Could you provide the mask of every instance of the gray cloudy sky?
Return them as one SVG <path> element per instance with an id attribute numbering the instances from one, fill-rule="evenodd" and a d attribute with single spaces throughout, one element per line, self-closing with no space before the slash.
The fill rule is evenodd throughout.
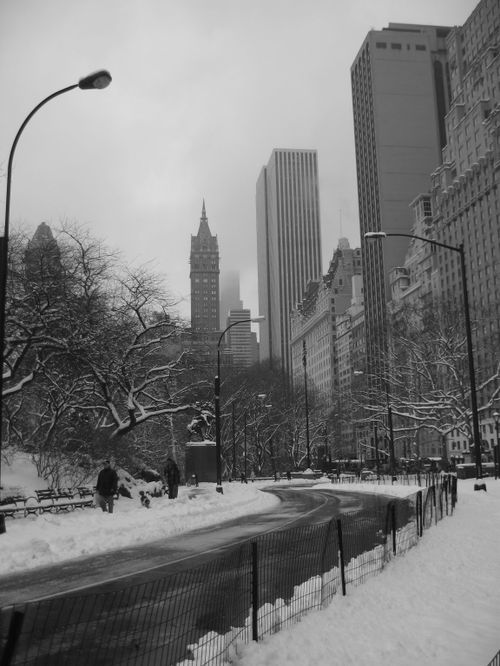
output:
<path id="1" fill-rule="evenodd" d="M 35 228 L 42 220 L 55 225 L 64 217 L 84 224 L 111 247 L 121 250 L 128 263 L 150 263 L 151 268 L 164 275 L 172 295 L 181 300 L 178 312 L 189 317 L 189 267 L 190 235 L 197 233 L 203 197 L 212 233 L 218 234 L 222 269 L 240 269 L 243 302 L 257 315 L 255 212 L 255 182 L 274 147 L 318 149 L 324 273 L 340 235 L 359 245 L 356 181 L 349 69 L 367 32 L 397 21 L 460 26 L 477 4 L 477 0 L 134 0 L 0 0 L 0 87 L 2 94 L 0 142 L 1 201 L 5 201 L 5 174 L 10 146 L 23 119 L 40 100 L 97 69 L 107 68 L 114 80 L 106 91 L 72 91 L 48 103 L 27 125 L 16 151 L 12 184 L 11 223 Z"/>

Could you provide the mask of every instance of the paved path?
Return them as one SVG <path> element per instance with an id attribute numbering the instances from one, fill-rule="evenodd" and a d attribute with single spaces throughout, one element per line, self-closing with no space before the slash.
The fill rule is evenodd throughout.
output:
<path id="1" fill-rule="evenodd" d="M 374 496 L 345 492 L 336 495 L 330 490 L 306 491 L 284 485 L 267 489 L 282 500 L 279 506 L 263 513 L 254 514 L 166 539 L 107 553 L 79 558 L 58 564 L 0 577 L 0 608 L 68 593 L 91 592 L 92 586 L 99 586 L 100 592 L 118 588 L 124 584 L 143 583 L 167 574 L 174 573 L 199 565 L 225 550 L 265 532 L 296 526 L 324 522 L 346 511 L 361 511 L 373 501 Z"/>

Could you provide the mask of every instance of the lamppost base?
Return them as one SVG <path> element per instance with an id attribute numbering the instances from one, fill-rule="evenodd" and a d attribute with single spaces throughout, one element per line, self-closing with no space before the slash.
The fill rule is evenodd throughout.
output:
<path id="1" fill-rule="evenodd" d="M 216 488 L 216 492 L 222 494 L 223 494 L 223 487 L 221 485 L 217 485 Z"/>

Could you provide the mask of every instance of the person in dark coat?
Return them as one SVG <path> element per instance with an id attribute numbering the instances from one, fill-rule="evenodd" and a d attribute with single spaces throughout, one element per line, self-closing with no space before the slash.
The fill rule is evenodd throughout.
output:
<path id="1" fill-rule="evenodd" d="M 177 465 L 171 457 L 167 458 L 166 466 L 164 472 L 165 479 L 168 489 L 168 495 L 169 499 L 173 499 L 177 498 L 178 492 L 178 488 L 180 481 L 180 474 L 179 469 Z"/>
<path id="2" fill-rule="evenodd" d="M 96 496 L 95 500 L 97 505 L 100 506 L 103 512 L 113 513 L 114 500 L 114 496 L 117 492 L 118 478 L 116 471 L 111 468 L 110 461 L 106 460 L 104 463 L 104 467 L 99 473 L 96 486 Z"/>

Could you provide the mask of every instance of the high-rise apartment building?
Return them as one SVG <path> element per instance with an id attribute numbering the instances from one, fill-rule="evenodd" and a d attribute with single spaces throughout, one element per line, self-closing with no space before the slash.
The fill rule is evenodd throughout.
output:
<path id="1" fill-rule="evenodd" d="M 295 386 L 300 386 L 303 381 L 303 357 L 304 343 L 307 354 L 307 367 L 308 381 L 331 403 L 338 393 L 338 371 L 336 349 L 336 319 L 338 315 L 345 312 L 350 305 L 353 297 L 352 288 L 352 275 L 361 275 L 361 248 L 351 249 L 347 239 L 341 238 L 331 260 L 327 274 L 319 281 L 310 281 L 303 298 L 291 314 L 292 377 Z"/>
<path id="2" fill-rule="evenodd" d="M 412 219 L 409 204 L 419 192 L 428 192 L 429 176 L 440 160 L 440 152 L 446 141 L 444 118 L 449 106 L 449 81 L 445 40 L 451 28 L 420 25 L 389 24 L 388 28 L 369 32 L 351 68 L 351 72 L 360 226 L 362 243 L 366 334 L 368 367 L 375 375 L 382 371 L 377 362 L 384 346 L 383 337 L 389 271 L 396 266 L 402 265 L 408 244 L 404 238 L 393 238 L 387 243 L 364 241 L 364 233 L 373 230 L 397 233 L 411 233 Z"/>
<path id="3" fill-rule="evenodd" d="M 443 153 L 443 159 L 432 175 L 432 195 L 433 233 L 436 240 L 457 247 L 463 243 L 470 311 L 473 324 L 473 344 L 480 417 L 481 441 L 492 446 L 496 440 L 493 414 L 498 408 L 491 398 L 499 388 L 488 381 L 499 362 L 500 320 L 500 175 L 500 7 L 498 0 L 481 0 L 462 27 L 454 28 L 447 40 L 451 84 L 452 106 L 446 120 L 448 141 Z M 459 308 L 463 307 L 461 285 L 462 276 L 459 253 L 437 247 L 436 251 L 441 295 L 455 302 Z M 463 452 L 458 439 L 449 438 L 449 453 Z M 490 405 L 489 411 L 480 408 Z"/>
<path id="4" fill-rule="evenodd" d="M 205 335 L 219 330 L 219 253 L 217 237 L 212 235 L 209 228 L 204 201 L 203 202 L 199 228 L 197 235 L 191 237 L 190 270 L 191 292 L 191 326 L 193 333 Z"/>
<path id="5" fill-rule="evenodd" d="M 279 360 L 285 373 L 291 373 L 290 312 L 302 298 L 309 280 L 318 280 L 321 276 L 321 250 L 317 152 L 313 150 L 274 149 L 267 166 L 263 167 L 257 182 L 256 197 L 259 312 L 267 318 L 260 326 L 260 350 L 261 360 Z"/>

